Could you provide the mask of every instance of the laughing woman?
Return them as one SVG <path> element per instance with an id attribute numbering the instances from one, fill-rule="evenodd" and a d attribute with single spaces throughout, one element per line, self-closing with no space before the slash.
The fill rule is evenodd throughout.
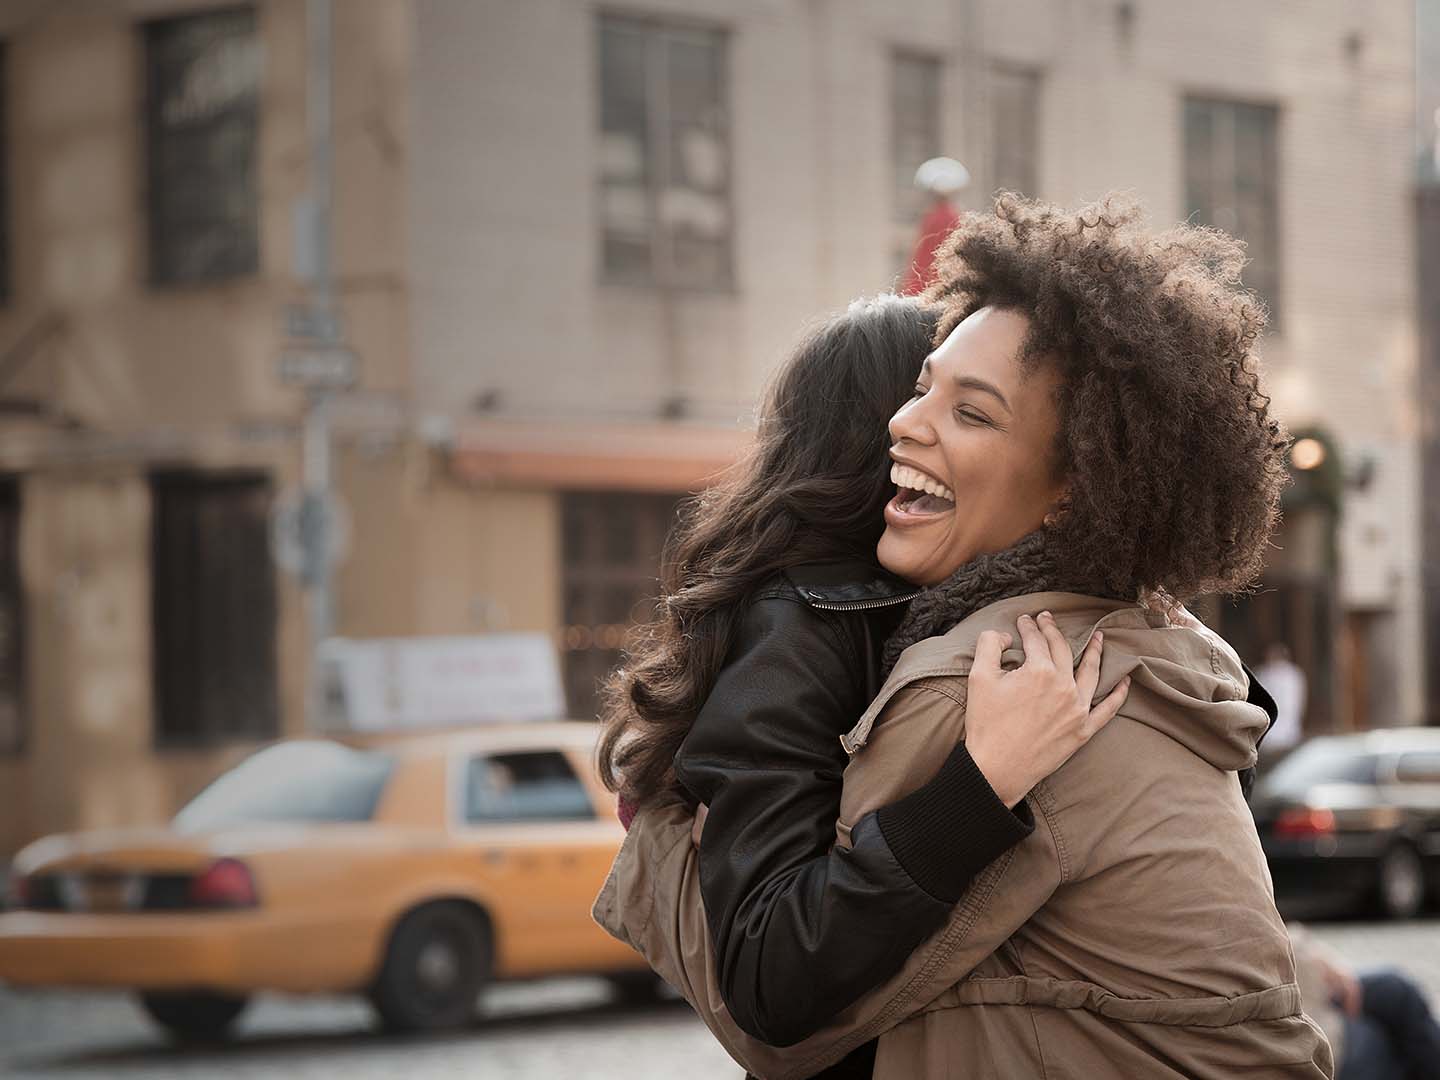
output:
<path id="1" fill-rule="evenodd" d="M 687 851 L 692 808 L 707 806 L 695 891 L 685 910 L 695 942 L 717 959 L 715 1002 L 748 1035 L 776 1045 L 797 1042 L 900 967 L 913 947 L 943 922 L 973 876 L 1032 830 L 1024 795 L 1116 713 L 1126 689 L 1117 686 L 1091 710 L 1102 640 L 1097 634 L 1077 671 L 1055 669 L 1048 656 L 1062 645 L 1058 631 L 1024 628 L 1024 649 L 1044 660 L 1001 680 L 998 663 L 978 677 L 968 740 L 951 739 L 943 769 L 914 796 L 858 819 L 848 848 L 832 851 L 846 756 L 839 741 L 880 689 L 881 649 L 918 589 L 873 562 L 884 506 L 892 494 L 884 422 L 910 394 L 936 327 L 936 311 L 894 296 L 859 302 L 812 333 L 784 366 L 763 408 L 755 451 L 728 483 L 710 491 L 691 510 L 671 544 L 661 609 L 612 683 L 600 756 L 602 775 L 621 794 L 624 813 L 638 806 L 637 843 L 651 835 L 652 816 L 666 806 L 683 816 Z M 825 1076 L 869 1076 L 872 1047 L 860 1047 Z"/>
<path id="2" fill-rule="evenodd" d="M 911 836 L 966 832 L 970 817 L 927 790 L 946 773 L 998 669 L 1014 668 L 1013 633 L 1059 643 L 1027 652 L 1026 668 L 1072 671 L 1098 631 L 1106 638 L 1095 698 L 1131 682 L 1118 717 L 1026 797 L 1036 828 L 973 878 L 940 927 L 822 1029 L 783 1051 L 748 1038 L 729 1021 L 713 987 L 718 964 L 689 920 L 695 903 L 683 813 L 656 811 L 622 851 L 597 913 L 609 928 L 655 958 L 737 1058 L 763 1077 L 807 1077 L 877 1036 L 876 1080 L 924 1077 L 1321 1079 L 1333 1071 L 1328 1043 L 1302 1011 L 1288 936 L 1274 906 L 1268 873 L 1237 774 L 1253 765 L 1269 709 L 1232 648 L 1185 613 L 1181 599 L 1245 588 L 1259 572 L 1285 478 L 1285 436 L 1260 389 L 1254 346 L 1265 312 L 1240 285 L 1241 246 L 1218 232 L 1184 226 L 1156 235 L 1143 228 L 1138 208 L 1120 198 L 1074 213 L 1008 196 L 952 237 L 929 298 L 945 307 L 936 343 L 911 397 L 889 423 L 896 492 L 886 507 L 877 557 L 889 571 L 923 586 L 884 647 L 885 686 L 843 742 L 848 754 L 833 858 L 860 848 L 875 808 L 912 807 Z M 874 937 L 907 932 L 906 916 L 860 897 L 852 917 Z"/>

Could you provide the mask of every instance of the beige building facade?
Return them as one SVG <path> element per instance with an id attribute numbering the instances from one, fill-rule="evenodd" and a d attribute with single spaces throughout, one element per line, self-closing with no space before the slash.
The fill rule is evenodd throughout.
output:
<path id="1" fill-rule="evenodd" d="M 977 209 L 1001 186 L 1071 203 L 1119 189 L 1137 192 L 1158 224 L 1189 218 L 1235 231 L 1251 245 L 1247 281 L 1267 298 L 1275 317 L 1263 350 L 1276 409 L 1296 433 L 1315 435 L 1327 460 L 1296 485 L 1262 590 L 1252 598 L 1204 605 L 1253 663 L 1273 641 L 1288 645 L 1307 670 L 1310 730 L 1418 723 L 1423 707 L 1414 240 L 1410 184 L 1415 37 L 1410 4 L 1145 0 L 925 0 L 903 6 L 763 0 L 649 0 L 612 7 L 571 0 L 512 5 L 419 0 L 416 9 L 409 207 L 416 395 L 423 409 L 447 416 L 464 473 L 499 490 L 529 492 L 537 515 L 576 488 L 606 491 L 619 508 L 630 491 L 689 490 L 665 476 L 665 461 L 734 427 L 808 318 L 893 284 L 913 233 L 916 207 L 908 179 L 921 159 L 942 151 L 964 160 L 976 178 L 966 198 Z M 617 427 L 661 432 L 672 448 L 648 470 L 612 458 Z M 562 611 L 568 645 L 602 650 L 587 603 L 572 566 Z M 574 424 L 572 473 L 527 469 L 526 460 Z"/>
<path id="2" fill-rule="evenodd" d="M 15 491 L 13 636 L 17 709 L 0 745 L 0 855 L 52 830 L 162 822 L 225 764 L 266 738 L 302 730 L 306 663 L 304 605 L 300 590 L 268 558 L 267 515 L 272 504 L 299 483 L 301 392 L 276 377 L 286 337 L 282 310 L 305 295 L 292 270 L 291 205 L 306 187 L 304 4 L 290 0 L 244 5 L 142 0 L 89 0 L 61 5 L 20 1 L 1 5 L 5 297 L 0 302 L 0 468 Z M 410 14 L 402 4 L 363 0 L 337 5 L 336 139 L 338 281 L 348 337 L 361 358 L 361 381 L 340 422 L 344 482 L 365 493 L 380 487 L 392 515 L 403 503 L 393 492 L 425 465 L 396 433 L 410 391 L 402 202 Z M 423 597 L 352 586 L 342 581 L 357 626 L 423 626 Z M 424 529 L 384 554 L 400 565 L 423 558 Z M 367 574 L 360 550 L 350 566 Z"/>
<path id="3" fill-rule="evenodd" d="M 1316 728 L 1417 722 L 1421 708 L 1414 262 L 1409 168 L 1414 68 L 1410 4 L 1045 0 L 918 0 L 899 8 L 853 0 L 641 0 L 611 7 L 582 0 L 342 0 L 336 3 L 336 263 L 346 338 L 360 358 L 360 384 L 338 404 L 339 486 L 352 516 L 350 550 L 338 577 L 337 632 L 353 637 L 539 629 L 563 651 L 572 712 L 585 715 L 628 621 L 641 614 L 676 501 L 724 468 L 743 447 L 756 394 L 810 318 L 895 284 L 919 210 L 909 177 L 924 158 L 947 152 L 972 169 L 971 206 L 1002 185 L 1068 203 L 1120 188 L 1136 191 L 1159 223 L 1196 216 L 1245 235 L 1277 325 L 1263 346 L 1278 410 L 1293 427 L 1316 430 L 1339 462 L 1336 506 L 1297 506 L 1277 543 L 1272 596 L 1212 611 L 1247 649 L 1324 627 L 1307 647 Z M 5 295 L 0 307 L 0 519 L 0 557 L 10 514 L 14 639 L 11 741 L 0 749 L 0 856 L 45 831 L 162 820 L 222 766 L 266 738 L 303 732 L 307 643 L 303 590 L 267 561 L 267 513 L 300 479 L 301 392 L 277 378 L 286 306 L 305 298 L 291 253 L 292 206 L 307 184 L 303 0 L 216 4 L 191 0 L 18 0 L 1 8 Z M 197 197 L 219 183 L 229 202 Z"/>

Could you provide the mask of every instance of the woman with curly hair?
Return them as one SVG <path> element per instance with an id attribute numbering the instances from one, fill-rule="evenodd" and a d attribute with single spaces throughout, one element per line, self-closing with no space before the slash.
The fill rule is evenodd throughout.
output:
<path id="1" fill-rule="evenodd" d="M 1025 798 L 1037 827 L 974 879 L 943 925 L 909 954 L 903 966 L 814 1034 L 783 1052 L 749 1039 L 716 1006 L 704 941 L 688 934 L 683 815 L 652 827 L 646 844 L 622 855 L 600 909 L 611 929 L 650 954 L 680 958 L 667 972 L 738 1059 L 762 1077 L 807 1077 L 878 1035 L 874 1077 L 1330 1077 L 1334 1065 L 1322 1032 L 1302 1013 L 1292 954 L 1237 773 L 1253 765 L 1267 715 L 1250 702 L 1250 677 L 1229 645 L 1185 613 L 1181 602 L 1204 592 L 1243 590 L 1259 572 L 1284 482 L 1286 437 L 1260 388 L 1254 346 L 1265 312 L 1240 284 L 1241 246 L 1221 232 L 1187 226 L 1151 234 L 1133 202 L 1117 197 L 1076 212 L 1004 195 L 991 218 L 972 217 L 947 243 L 929 299 L 946 312 L 912 398 L 890 421 L 894 485 L 877 556 L 889 571 L 925 585 L 886 645 L 887 681 L 863 718 L 842 740 L 849 755 L 836 837 L 843 851 L 873 808 L 919 803 L 936 833 L 967 826 L 925 789 L 967 727 L 966 707 L 995 665 L 1011 665 L 1010 631 L 1058 630 L 1064 643 L 1049 654 L 1057 671 L 1072 668 L 1096 630 L 1106 635 L 1097 696 L 1132 680 L 1120 715 Z M 872 934 L 891 931 L 890 912 L 874 906 Z"/>
<path id="2" fill-rule="evenodd" d="M 885 422 L 908 396 L 935 334 L 939 309 L 890 295 L 858 302 L 814 330 L 783 366 L 762 409 L 754 451 L 725 482 L 707 491 L 684 515 L 667 551 L 662 605 L 609 685 L 599 759 L 602 780 L 620 793 L 622 821 L 639 811 L 636 835 L 644 835 L 655 804 L 708 807 L 697 875 L 729 1012 L 751 1035 L 770 1042 L 797 1042 L 898 967 L 912 948 L 942 923 L 972 877 L 1033 828 L 1023 795 L 1116 713 L 1125 692 L 1119 688 L 1090 709 L 1102 651 L 1098 634 L 1079 670 L 1056 670 L 1047 658 L 1060 636 L 1028 635 L 1025 646 L 1044 659 L 1045 674 L 1029 663 L 1013 678 L 974 695 L 970 734 L 926 792 L 964 808 L 968 828 L 941 835 L 910 807 L 881 807 L 857 824 L 853 846 L 832 852 L 846 755 L 839 741 L 878 692 L 883 645 L 918 589 L 874 564 L 884 506 L 891 496 Z M 826 1071 L 827 1077 L 868 1076 L 873 1046 Z M 882 936 L 868 935 L 869 914 L 881 906 L 904 924 Z"/>

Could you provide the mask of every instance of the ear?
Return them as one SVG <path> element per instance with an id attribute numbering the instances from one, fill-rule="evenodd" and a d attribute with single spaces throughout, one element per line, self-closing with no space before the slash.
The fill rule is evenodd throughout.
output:
<path id="1" fill-rule="evenodd" d="M 1044 527 L 1054 530 L 1069 512 L 1070 506 L 1069 485 L 1066 483 L 1061 485 L 1052 503 L 1043 520 Z"/>

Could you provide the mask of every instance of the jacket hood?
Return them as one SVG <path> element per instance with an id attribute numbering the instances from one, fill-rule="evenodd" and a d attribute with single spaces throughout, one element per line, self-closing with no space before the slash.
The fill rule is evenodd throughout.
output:
<path id="1" fill-rule="evenodd" d="M 858 726 L 842 741 L 851 754 L 863 746 L 882 706 L 902 686 L 921 678 L 969 674 L 980 634 L 986 630 L 1010 631 L 1016 643 L 1002 654 L 1002 666 L 1009 671 L 1025 661 L 1016 623 L 1020 616 L 1050 610 L 1071 648 L 1073 664 L 1077 662 L 1094 629 L 1102 629 L 1105 637 L 1096 701 L 1104 697 L 1127 673 L 1133 680 L 1122 714 L 1166 734 L 1218 769 L 1238 771 L 1255 765 L 1257 743 L 1268 728 L 1269 717 L 1262 707 L 1248 702 L 1249 678 L 1237 654 L 1225 640 L 1204 625 L 1182 625 L 1133 603 L 1062 592 L 1045 592 L 1007 598 L 980 609 L 940 637 L 928 639 L 905 649 L 881 692 Z"/>

